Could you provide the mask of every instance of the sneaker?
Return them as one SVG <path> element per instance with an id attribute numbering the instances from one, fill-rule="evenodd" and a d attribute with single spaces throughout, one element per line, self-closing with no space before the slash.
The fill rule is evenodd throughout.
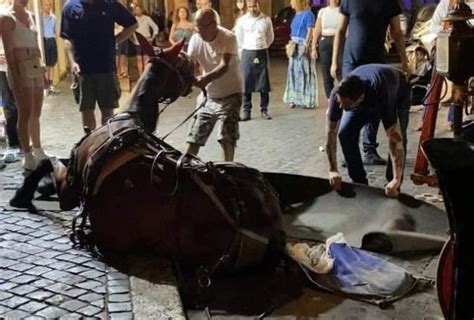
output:
<path id="1" fill-rule="evenodd" d="M 248 111 L 244 111 L 242 118 L 241 117 L 240 121 L 247 121 L 251 120 L 251 113 Z"/>
<path id="2" fill-rule="evenodd" d="M 376 151 L 373 151 L 365 153 L 363 160 L 363 164 L 366 165 L 385 165 L 387 164 L 387 160 L 383 159 Z"/>
<path id="3" fill-rule="evenodd" d="M 18 161 L 18 154 L 19 150 L 14 148 L 8 148 L 5 154 L 5 163 L 12 163 Z"/>
<path id="4" fill-rule="evenodd" d="M 266 120 L 270 120 L 273 118 L 266 112 L 262 112 L 261 115 L 262 118 Z"/>
<path id="5" fill-rule="evenodd" d="M 50 90 L 48 91 L 52 94 L 57 94 L 61 92 L 61 91 L 56 88 L 55 86 L 51 85 L 48 90 Z"/>
<path id="6" fill-rule="evenodd" d="M 42 148 L 33 148 L 33 152 L 32 150 L 34 156 L 38 161 L 52 157 L 50 155 L 46 154 Z M 25 157 L 26 159 L 26 155 L 25 153 Z"/>
<path id="7" fill-rule="evenodd" d="M 33 152 L 31 151 L 24 153 L 23 165 L 23 169 L 26 171 L 32 171 L 36 169 L 37 165 L 37 160 L 33 154 Z"/>

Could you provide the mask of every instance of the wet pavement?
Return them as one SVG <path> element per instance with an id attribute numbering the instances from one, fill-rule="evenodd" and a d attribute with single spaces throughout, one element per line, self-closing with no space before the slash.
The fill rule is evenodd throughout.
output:
<path id="1" fill-rule="evenodd" d="M 77 211 L 61 212 L 55 202 L 42 200 L 36 203 L 39 211 L 36 215 L 9 207 L 8 201 L 23 179 L 20 163 L 16 161 L 0 171 L 0 318 L 14 319 L 28 317 L 32 319 L 51 318 L 71 319 L 89 317 L 99 318 L 184 319 L 185 313 L 182 308 L 171 265 L 151 257 L 126 256 L 105 263 L 88 252 L 73 248 L 68 235 L 72 218 Z M 325 108 L 323 98 L 319 109 L 291 109 L 281 102 L 286 78 L 286 64 L 284 60 L 274 59 L 271 72 L 273 89 L 269 112 L 274 120 L 261 119 L 256 95 L 251 121 L 240 123 L 241 138 L 238 143 L 235 160 L 264 171 L 274 171 L 326 177 L 326 156 L 323 149 L 324 139 Z M 312 290 L 293 302 L 277 310 L 271 318 L 278 319 L 295 319 L 299 317 L 329 319 L 441 319 L 434 287 L 424 292 L 412 295 L 394 304 L 393 308 L 385 310 L 359 302 L 341 299 Z M 46 151 L 54 156 L 67 157 L 73 144 L 82 136 L 81 118 L 66 82 L 59 87 L 63 91 L 57 95 L 46 97 L 42 117 L 42 140 Z M 194 109 L 196 92 L 191 97 L 181 98 L 167 109 L 161 116 L 158 126 L 160 136 L 169 132 Z M 398 257 L 393 260 L 416 274 L 432 278 L 435 276 L 437 257 L 432 255 Z M 419 134 L 415 129 L 421 121 L 421 111 L 411 112 L 406 178 L 412 172 Z M 220 160 L 220 151 L 214 132 L 199 155 L 205 160 Z M 437 189 L 416 186 L 407 178 L 402 187 L 403 191 L 414 196 L 427 193 L 437 195 Z M 367 167 L 371 185 L 382 187 L 385 182 L 385 167 Z M 185 125 L 170 136 L 166 142 L 183 150 L 187 129 Z M 437 135 L 450 135 L 444 123 L 446 110 L 441 110 Z M 380 154 L 387 154 L 387 141 L 381 129 L 379 133 Z M 191 318 L 205 318 L 199 311 L 187 314 Z M 125 106 L 128 93 L 124 93 L 121 104 Z M 212 319 L 226 318 L 218 315 Z"/>

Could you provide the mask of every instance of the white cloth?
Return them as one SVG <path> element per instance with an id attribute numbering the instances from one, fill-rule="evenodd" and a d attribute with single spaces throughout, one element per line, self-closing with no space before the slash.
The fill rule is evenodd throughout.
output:
<path id="1" fill-rule="evenodd" d="M 273 42 L 274 38 L 273 26 L 270 18 L 261 12 L 256 18 L 249 13 L 247 13 L 238 19 L 235 31 L 238 45 L 240 50 L 244 49 L 247 50 L 257 50 L 268 49 Z"/>
<path id="2" fill-rule="evenodd" d="M 136 19 L 138 24 L 138 27 L 136 31 L 148 39 L 153 39 L 159 32 L 159 28 L 157 25 L 149 16 L 143 14 L 140 16 L 135 16 Z M 133 41 L 135 45 L 138 45 L 138 41 L 134 35 L 133 40 Z"/>
<path id="3" fill-rule="evenodd" d="M 216 99 L 223 98 L 236 93 L 241 93 L 243 89 L 243 83 L 241 73 L 239 68 L 237 43 L 235 35 L 229 30 L 218 25 L 218 32 L 216 38 L 211 42 L 207 42 L 203 40 L 199 33 L 195 33 L 191 38 L 188 47 L 188 55 L 199 63 L 204 74 L 210 73 L 213 70 L 220 64 L 225 53 L 231 54 L 230 66 L 224 75 L 208 84 L 206 88 L 209 97 Z"/>
<path id="4" fill-rule="evenodd" d="M 339 11 L 340 13 L 339 7 L 323 7 L 318 13 L 318 19 L 321 19 L 321 28 L 322 26 L 321 35 L 324 36 L 334 36 L 336 32 L 336 30 L 338 19 Z"/>
<path id="5" fill-rule="evenodd" d="M 438 4 L 433 15 L 431 22 L 431 31 L 436 37 L 442 29 L 442 20 L 448 15 L 449 7 L 449 0 L 441 0 Z M 470 10 L 474 10 L 474 1 L 466 1 L 466 4 L 472 9 Z M 474 25 L 474 19 L 469 20 L 470 25 Z"/>

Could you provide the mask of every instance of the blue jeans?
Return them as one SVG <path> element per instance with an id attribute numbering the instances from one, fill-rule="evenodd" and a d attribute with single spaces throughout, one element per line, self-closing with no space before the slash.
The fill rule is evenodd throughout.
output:
<path id="1" fill-rule="evenodd" d="M 354 183 L 368 184 L 368 180 L 366 176 L 366 172 L 363 165 L 361 155 L 359 148 L 359 138 L 361 129 L 368 123 L 376 119 L 380 120 L 380 114 L 356 109 L 357 110 L 344 111 L 341 119 L 339 132 L 338 136 L 341 144 L 343 154 L 346 162 L 349 175 Z M 409 110 L 411 103 L 411 87 L 407 84 L 402 84 L 399 90 L 398 101 L 394 102 L 397 107 L 398 121 L 400 125 L 403 141 L 403 145 L 405 152 L 407 141 L 406 134 L 409 118 Z M 389 159 L 386 172 L 386 180 L 390 181 L 393 176 L 391 160 Z M 406 151 L 405 156 L 406 159 Z"/>
<path id="2" fill-rule="evenodd" d="M 364 128 L 362 144 L 364 153 L 374 153 L 379 144 L 377 142 L 377 135 L 380 121 L 380 117 L 373 116 L 368 123 L 366 123 Z M 346 76 L 359 65 L 353 65 L 349 63 L 343 63 L 342 73 L 344 77 Z"/>
<path id="3" fill-rule="evenodd" d="M 15 148 L 19 148 L 19 140 L 17 128 L 18 114 L 15 99 L 13 93 L 10 88 L 7 79 L 6 72 L 0 71 L 0 92 L 2 96 L 4 113 L 6 122 L 6 133 L 9 147 Z"/>

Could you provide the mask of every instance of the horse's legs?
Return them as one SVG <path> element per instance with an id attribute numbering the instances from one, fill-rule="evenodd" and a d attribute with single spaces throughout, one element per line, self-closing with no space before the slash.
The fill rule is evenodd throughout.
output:
<path id="1" fill-rule="evenodd" d="M 22 187 L 16 191 L 15 195 L 9 202 L 11 206 L 21 208 L 30 208 L 34 207 L 32 203 L 33 197 L 38 185 L 42 178 L 53 171 L 53 167 L 51 161 L 48 159 L 46 159 L 41 161 L 35 170 L 29 175 L 25 179 Z"/>

